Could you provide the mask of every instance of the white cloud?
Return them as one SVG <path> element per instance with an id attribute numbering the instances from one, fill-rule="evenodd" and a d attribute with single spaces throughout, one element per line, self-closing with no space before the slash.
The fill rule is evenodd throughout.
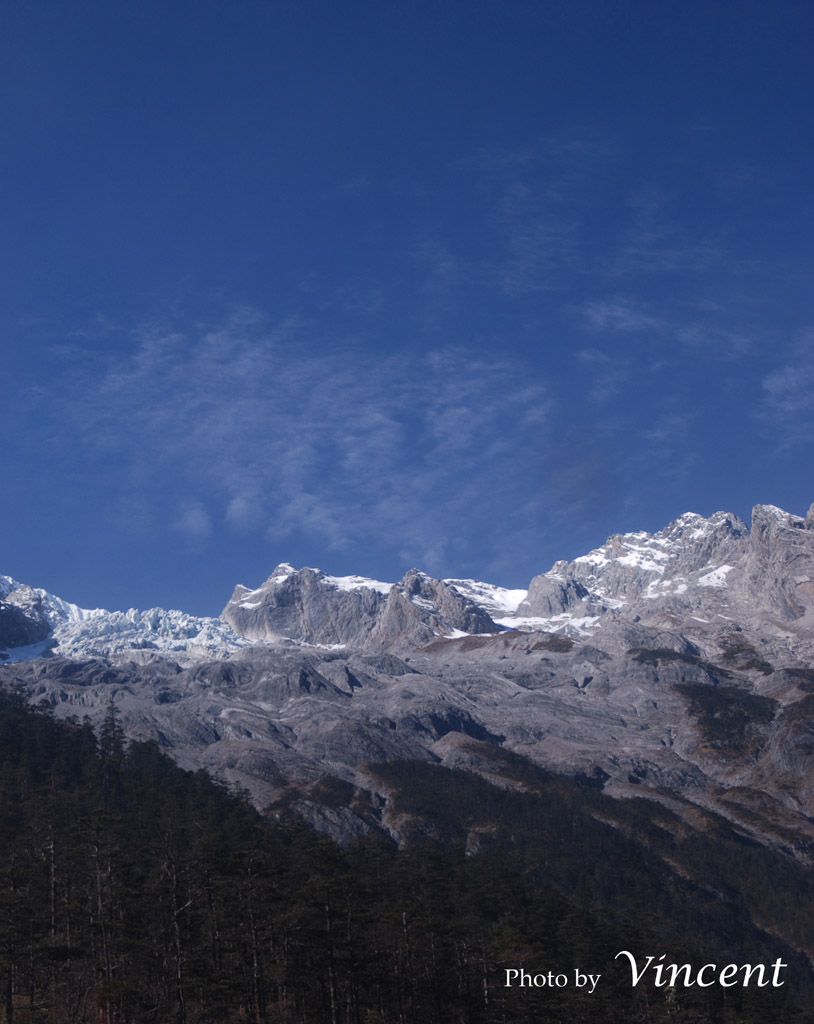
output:
<path id="1" fill-rule="evenodd" d="M 707 354 L 727 359 L 738 359 L 746 356 L 755 345 L 755 338 L 746 332 L 726 330 L 702 324 L 693 323 L 680 328 L 677 333 L 679 340 L 689 347 L 698 350 L 702 350 Z"/>
<path id="2" fill-rule="evenodd" d="M 620 249 L 611 268 L 615 274 L 640 276 L 644 273 L 705 273 L 720 269 L 725 263 L 732 266 L 735 262 L 719 239 L 712 235 L 702 235 L 686 226 L 684 219 L 671 214 L 670 209 L 675 204 L 674 197 L 667 191 L 652 185 L 639 188 L 630 197 L 632 221 L 622 237 Z"/>
<path id="3" fill-rule="evenodd" d="M 762 383 L 763 399 L 757 414 L 779 437 L 784 448 L 801 441 L 810 444 L 814 425 L 814 332 L 806 332 L 787 350 L 785 363 L 764 377 Z"/>
<path id="4" fill-rule="evenodd" d="M 460 162 L 459 169 L 465 173 L 468 181 L 474 179 L 494 235 L 489 244 L 489 255 L 481 267 L 484 283 L 495 288 L 511 299 L 542 294 L 569 287 L 575 278 L 591 270 L 595 247 L 591 240 L 590 212 L 594 204 L 591 198 L 611 155 L 603 140 L 583 137 L 572 133 L 539 140 L 524 149 L 482 153 L 472 159 Z"/>
<path id="5" fill-rule="evenodd" d="M 581 311 L 585 321 L 592 328 L 603 331 L 610 330 L 623 333 L 644 331 L 661 332 L 665 326 L 664 319 L 649 312 L 632 299 L 617 298 L 609 300 L 588 302 Z"/>
<path id="6" fill-rule="evenodd" d="M 546 443 L 540 430 L 550 411 L 550 400 L 542 382 L 529 377 L 528 368 L 503 358 L 472 358 L 466 351 L 446 347 L 420 355 L 376 353 L 349 342 L 332 347 L 313 328 L 294 318 L 272 325 L 245 309 L 223 324 L 182 331 L 153 325 L 135 332 L 129 353 L 110 362 L 100 382 L 86 379 L 68 402 L 74 427 L 89 453 L 115 459 L 141 499 L 173 492 L 176 508 L 167 525 L 202 544 L 220 520 L 235 531 L 265 533 L 279 541 L 294 535 L 337 548 L 365 542 L 414 553 L 412 560 L 432 570 L 468 531 L 484 530 L 496 520 L 510 525 L 526 483 L 529 439 L 536 449 Z"/>
<path id="7" fill-rule="evenodd" d="M 201 542 L 208 538 L 212 530 L 212 522 L 209 514 L 201 502 L 196 500 L 191 500 L 184 503 L 180 508 L 173 523 L 173 528 L 184 534 L 192 541 Z"/>
<path id="8" fill-rule="evenodd" d="M 592 401 L 598 405 L 603 405 L 616 398 L 623 389 L 630 381 L 630 367 L 627 360 L 595 348 L 579 350 L 576 354 L 577 359 L 593 378 L 589 394 Z"/>
<path id="9" fill-rule="evenodd" d="M 778 414 L 785 418 L 791 418 L 806 414 L 814 410 L 814 366 L 787 365 L 769 374 L 763 381 L 763 387 L 770 405 Z"/>

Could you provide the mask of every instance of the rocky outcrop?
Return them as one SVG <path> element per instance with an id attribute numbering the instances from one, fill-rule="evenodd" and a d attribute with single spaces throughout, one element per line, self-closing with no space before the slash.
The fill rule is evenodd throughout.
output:
<path id="1" fill-rule="evenodd" d="M 773 614 L 786 621 L 798 620 L 814 611 L 814 504 L 809 510 L 807 518 L 797 517 L 771 505 L 759 505 L 754 508 L 748 549 L 743 563 L 741 601 L 751 599 L 758 609 Z"/>
<path id="2" fill-rule="evenodd" d="M 608 604 L 594 595 L 578 580 L 559 574 L 556 570 L 534 577 L 530 583 L 527 596 L 517 609 L 517 616 L 523 616 L 549 618 L 567 613 L 575 615 L 589 615 L 608 609 Z"/>
<path id="3" fill-rule="evenodd" d="M 554 588 L 559 588 L 565 598 L 563 610 L 588 609 L 595 614 L 640 600 L 652 601 L 683 594 L 711 568 L 742 559 L 748 548 L 748 528 L 738 517 L 725 513 L 717 513 L 708 519 L 689 512 L 654 534 L 640 532 L 611 536 L 603 546 L 570 562 L 557 562 L 548 572 L 532 580 L 528 597 L 518 610 L 519 615 L 546 615 L 547 595 Z"/>
<path id="4" fill-rule="evenodd" d="M 400 651 L 413 649 L 428 642 L 437 636 L 499 632 L 500 628 L 486 612 L 452 586 L 412 569 L 389 591 L 382 613 L 371 632 L 368 645 L 372 649 L 386 651 Z"/>
<path id="5" fill-rule="evenodd" d="M 0 601 L 0 650 L 16 648 L 36 644 L 48 637 L 50 630 L 48 623 L 40 616 L 27 614 L 20 608 L 13 604 Z"/>
<path id="6" fill-rule="evenodd" d="M 280 564 L 262 585 L 254 590 L 238 585 L 220 616 L 239 634 L 252 640 L 272 640 L 287 638 L 328 645 L 363 643 L 374 627 L 385 604 L 389 585 L 356 578 L 336 578 L 311 568 L 296 570 L 287 563 Z"/>
<path id="7" fill-rule="evenodd" d="M 452 586 L 411 569 L 398 584 L 383 583 L 361 577 L 334 577 L 310 568 L 298 570 L 287 564 L 279 565 L 262 586 L 254 591 L 238 585 L 221 616 L 240 635 L 250 639 L 271 641 L 285 638 L 321 645 L 344 645 L 372 651 L 409 650 L 440 635 L 499 631 L 499 627 L 486 612 Z"/>
<path id="8" fill-rule="evenodd" d="M 571 562 L 558 562 L 547 572 L 532 579 L 526 600 L 519 606 L 518 615 L 545 618 L 564 613 L 573 616 L 613 614 L 631 620 L 693 627 L 693 622 L 735 620 L 756 623 L 770 615 L 791 623 L 814 612 L 814 513 L 805 519 L 764 504 L 753 508 L 751 530 L 736 516 L 721 511 L 708 518 L 688 512 L 654 535 L 644 532 L 610 536 L 605 545 Z"/>
<path id="9" fill-rule="evenodd" d="M 30 587 L 22 585 L 10 577 L 0 575 L 0 652 L 3 652 L 40 643 L 50 636 L 52 628 L 45 611 L 41 595 Z M 0 653 L 0 658 L 8 656 Z"/>

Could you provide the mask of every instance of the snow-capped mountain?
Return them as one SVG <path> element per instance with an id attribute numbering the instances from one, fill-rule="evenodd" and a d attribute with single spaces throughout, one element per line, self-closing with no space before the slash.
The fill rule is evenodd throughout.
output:
<path id="1" fill-rule="evenodd" d="M 672 627 L 683 621 L 688 627 L 744 620 L 767 627 L 772 616 L 780 622 L 799 621 L 814 609 L 814 511 L 805 519 L 766 504 L 754 508 L 752 529 L 732 513 L 718 512 L 709 517 L 687 512 L 657 533 L 636 532 L 611 536 L 604 545 L 570 562 L 560 562 L 531 580 L 528 590 L 512 590 L 472 579 L 434 580 L 414 570 L 397 585 L 358 577 L 332 577 L 314 569 L 297 570 L 287 564 L 280 565 L 258 590 L 238 587 L 221 615 L 241 634 L 257 639 L 287 636 L 313 643 L 352 644 L 386 649 L 414 645 L 420 637 L 409 632 L 406 620 L 387 620 L 405 598 L 405 580 L 421 580 L 425 593 L 410 593 L 413 616 L 436 635 L 496 631 L 502 628 L 556 631 L 572 636 L 589 635 L 608 617 Z"/>
<path id="2" fill-rule="evenodd" d="M 814 510 L 805 519 L 766 505 L 755 507 L 750 527 L 731 514 L 683 515 L 658 532 L 614 535 L 592 552 L 533 577 L 526 592 L 474 580 L 433 578 L 413 569 L 395 584 L 280 564 L 259 587 L 238 586 L 218 619 L 196 618 L 177 611 L 117 612 L 85 609 L 0 576 L 0 644 L 7 649 L 0 680 L 18 685 L 62 714 L 86 713 L 98 719 L 113 698 L 131 735 L 155 738 L 185 766 L 207 768 L 248 789 L 262 807 L 282 792 L 303 794 L 296 806 L 307 820 L 341 837 L 378 826 L 397 835 L 399 826 L 367 765 L 392 760 L 427 760 L 500 778 L 500 750 L 510 750 L 550 769 L 579 775 L 617 795 L 647 794 L 692 817 L 693 809 L 713 809 L 751 837 L 807 858 L 814 847 L 814 780 L 810 764 L 814 714 Z M 337 809 L 306 795 L 326 773 L 365 798 Z"/>
<path id="3" fill-rule="evenodd" d="M 444 579 L 444 583 L 455 588 L 458 592 L 483 609 L 498 623 L 502 623 L 504 619 L 513 615 L 528 593 L 527 589 L 509 589 L 496 585 L 473 579 Z"/>
<path id="4" fill-rule="evenodd" d="M 0 651 L 6 660 L 24 660 L 55 654 L 69 658 L 110 657 L 128 652 L 132 656 L 139 651 L 171 654 L 176 657 L 225 656 L 251 642 L 237 635 L 220 619 L 191 616 L 185 612 L 156 608 L 147 610 L 109 611 L 102 609 L 84 609 L 44 590 L 21 584 L 7 576 L 0 576 Z M 15 638 L 26 642 L 15 643 Z"/>
<path id="5" fill-rule="evenodd" d="M 533 577 L 527 590 L 512 590 L 473 579 L 437 580 L 413 569 L 396 583 L 355 576 L 334 577 L 317 569 L 280 564 L 259 588 L 238 585 L 219 618 L 195 617 L 179 611 L 85 609 L 48 593 L 0 575 L 0 649 L 13 658 L 38 657 L 50 650 L 69 657 L 116 655 L 141 650 L 191 656 L 223 656 L 252 642 L 290 640 L 316 645 L 345 645 L 377 651 L 411 649 L 438 637 L 514 629 L 554 631 L 575 637 L 591 635 L 605 620 L 625 620 L 697 632 L 701 626 L 719 627 L 737 621 L 781 633 L 793 622 L 795 632 L 814 623 L 814 505 L 805 519 L 769 505 L 756 505 L 751 529 L 733 514 L 718 512 L 709 517 L 687 512 L 658 533 L 635 532 L 611 536 L 603 546 Z"/>
<path id="6" fill-rule="evenodd" d="M 604 545 L 569 563 L 561 562 L 531 581 L 527 597 L 517 610 L 517 616 L 590 615 L 598 618 L 610 612 L 616 617 L 673 627 L 681 623 L 694 630 L 698 624 L 723 624 L 734 621 L 782 630 L 790 623 L 811 625 L 814 612 L 814 505 L 804 519 L 770 505 L 758 505 L 753 509 L 751 530 L 736 516 L 720 511 L 709 517 L 686 513 L 655 534 L 642 532 L 611 536 Z"/>
<path id="7" fill-rule="evenodd" d="M 239 585 L 221 615 L 241 636 L 267 640 L 289 638 L 316 644 L 361 646 L 371 650 L 397 650 L 418 646 L 438 636 L 496 632 L 499 628 L 482 606 L 446 582 L 434 579 L 417 570 L 411 570 L 397 583 L 386 583 L 357 576 L 335 577 L 311 568 L 297 570 L 285 562 L 276 568 L 262 586 L 254 590 Z"/>

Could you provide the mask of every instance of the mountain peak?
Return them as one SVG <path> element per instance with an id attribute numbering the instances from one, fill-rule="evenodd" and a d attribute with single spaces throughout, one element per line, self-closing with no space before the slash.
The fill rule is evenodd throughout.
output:
<path id="1" fill-rule="evenodd" d="M 752 527 L 763 527 L 769 524 L 790 529 L 807 529 L 807 519 L 788 512 L 774 505 L 768 504 L 758 504 L 752 508 Z"/>
<path id="2" fill-rule="evenodd" d="M 749 618 L 756 621 L 770 611 L 784 620 L 795 620 L 814 609 L 814 601 L 808 598 L 809 574 L 814 581 L 814 544 L 806 520 L 771 505 L 757 505 L 753 511 L 751 531 L 739 517 L 721 510 L 708 517 L 686 512 L 657 533 L 638 532 L 612 535 L 603 546 L 569 562 L 561 562 L 531 581 L 528 596 L 517 612 L 522 615 L 552 621 L 559 617 L 577 618 L 608 613 L 657 625 L 674 624 L 683 618 L 691 623 Z M 789 571 L 792 561 L 796 567 L 794 575 Z"/>
<path id="3" fill-rule="evenodd" d="M 280 580 L 288 577 L 297 572 L 297 569 L 290 563 L 286 562 L 282 562 L 278 564 L 269 577 L 269 580 Z"/>
<path id="4" fill-rule="evenodd" d="M 401 650 L 439 637 L 516 628 L 590 634 L 607 617 L 662 625 L 737 620 L 757 621 L 771 613 L 781 621 L 814 620 L 814 504 L 805 519 L 772 505 L 760 504 L 753 509 L 751 530 L 735 515 L 720 510 L 707 517 L 686 511 L 658 532 L 638 531 L 611 535 L 602 546 L 534 577 L 527 591 L 510 590 L 476 580 L 435 579 L 416 567 L 408 570 L 397 584 L 357 575 L 336 576 L 281 561 L 258 589 L 237 585 L 219 620 L 198 618 L 177 611 L 117 612 L 83 608 L 0 575 L 0 606 L 17 609 L 4 612 L 5 631 L 0 630 L 0 648 L 15 648 L 14 657 L 38 657 L 51 649 L 104 656 L 133 649 L 186 655 L 232 651 L 253 642 L 289 639 L 310 644 L 347 645 L 376 650 Z"/>

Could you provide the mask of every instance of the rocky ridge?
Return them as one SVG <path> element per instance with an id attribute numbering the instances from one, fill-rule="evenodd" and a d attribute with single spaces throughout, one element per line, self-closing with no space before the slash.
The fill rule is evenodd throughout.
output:
<path id="1" fill-rule="evenodd" d="M 253 591 L 239 585 L 220 616 L 240 635 L 255 640 L 295 639 L 318 645 L 347 645 L 363 647 L 368 650 L 410 650 L 440 635 L 494 632 L 500 629 L 484 608 L 449 584 L 412 568 L 396 585 L 358 577 L 333 577 L 315 569 L 306 568 L 299 571 L 285 563 L 277 567 L 261 587 Z"/>
<path id="2" fill-rule="evenodd" d="M 374 770 L 376 762 L 418 759 L 476 772 L 500 784 L 500 751 L 506 749 L 618 795 L 647 795 L 684 814 L 689 827 L 701 811 L 721 814 L 746 835 L 808 860 L 814 849 L 814 511 L 804 519 L 771 506 L 756 506 L 751 528 L 731 514 L 683 515 L 659 532 L 615 535 L 593 552 L 534 577 L 526 593 L 471 580 L 435 580 L 413 569 L 396 585 L 280 565 L 259 588 L 237 587 L 220 620 L 195 619 L 178 612 L 88 612 L 0 577 L 0 619 L 10 658 L 0 675 L 61 713 L 101 717 L 113 699 L 131 736 L 155 738 L 186 767 L 204 767 L 248 789 L 259 806 L 285 804 L 312 823 L 341 838 L 376 828 L 397 836 L 401 827 Z M 326 776 L 340 781 L 348 798 L 338 804 L 320 796 Z M 19 642 L 45 626 L 48 638 L 22 648 Z"/>
<path id="3" fill-rule="evenodd" d="M 630 619 L 662 625 L 734 620 L 766 628 L 771 621 L 809 626 L 814 605 L 814 504 L 805 519 L 766 504 L 754 507 L 751 530 L 736 516 L 721 511 L 708 518 L 692 513 L 683 515 L 656 534 L 638 533 L 611 536 L 605 545 L 569 563 L 559 561 L 547 572 L 531 580 L 528 595 L 518 608 L 518 615 L 527 617 L 582 613 L 598 616 L 613 610 Z"/>

